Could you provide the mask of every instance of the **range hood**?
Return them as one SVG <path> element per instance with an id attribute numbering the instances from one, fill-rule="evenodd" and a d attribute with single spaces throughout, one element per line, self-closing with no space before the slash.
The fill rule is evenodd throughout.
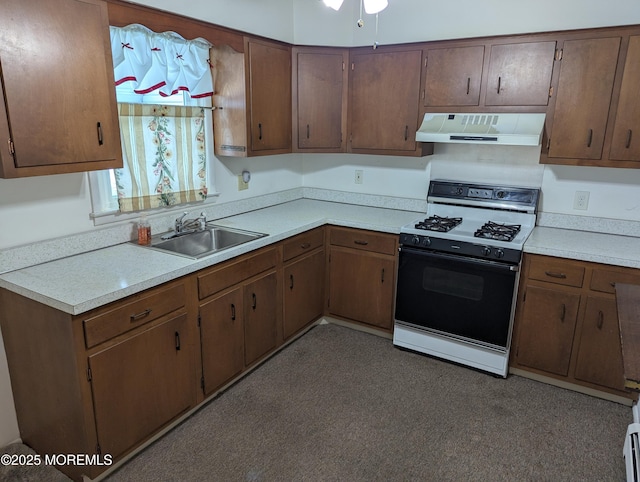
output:
<path id="1" fill-rule="evenodd" d="M 536 146 L 540 145 L 545 118 L 545 113 L 522 113 L 518 114 L 508 113 L 457 113 L 453 114 L 439 113 L 426 113 L 422 123 L 416 134 L 416 141 L 423 142 L 452 143 L 468 143 L 498 145 Z"/>

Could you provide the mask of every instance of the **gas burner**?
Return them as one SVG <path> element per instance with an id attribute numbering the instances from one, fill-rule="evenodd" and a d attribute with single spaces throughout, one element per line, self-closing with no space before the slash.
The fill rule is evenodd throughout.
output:
<path id="1" fill-rule="evenodd" d="M 509 224 L 504 224 L 488 221 L 473 234 L 477 237 L 496 240 L 508 242 L 512 241 L 521 229 L 521 225 Z"/>
<path id="2" fill-rule="evenodd" d="M 418 222 L 415 226 L 415 228 L 420 229 L 432 231 L 443 232 L 447 232 L 454 228 L 462 222 L 462 217 L 442 217 L 434 215 L 422 221 Z"/>

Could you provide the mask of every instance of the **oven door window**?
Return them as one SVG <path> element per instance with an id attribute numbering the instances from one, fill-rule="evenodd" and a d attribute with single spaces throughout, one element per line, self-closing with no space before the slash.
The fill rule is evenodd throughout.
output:
<path id="1" fill-rule="evenodd" d="M 400 253 L 396 302 L 396 319 L 416 326 L 438 331 L 440 333 L 502 348 L 507 347 L 512 315 L 512 307 L 517 275 L 510 265 L 488 262 L 471 258 L 403 248 Z"/>

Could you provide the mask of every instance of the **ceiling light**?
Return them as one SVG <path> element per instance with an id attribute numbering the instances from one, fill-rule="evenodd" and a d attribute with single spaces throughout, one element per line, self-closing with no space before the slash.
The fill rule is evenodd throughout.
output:
<path id="1" fill-rule="evenodd" d="M 339 10 L 343 2 L 343 0 L 323 0 L 323 1 L 325 5 L 330 7 L 337 11 L 338 10 Z"/>
<path id="2" fill-rule="evenodd" d="M 388 5 L 388 0 L 364 0 L 364 9 L 367 14 L 376 14 L 385 9 Z"/>
<path id="3" fill-rule="evenodd" d="M 388 0 L 364 0 L 364 9 L 367 14 L 376 14 L 385 9 L 388 5 Z M 344 0 L 323 0 L 323 3 L 327 6 L 335 10 L 339 10 Z"/>

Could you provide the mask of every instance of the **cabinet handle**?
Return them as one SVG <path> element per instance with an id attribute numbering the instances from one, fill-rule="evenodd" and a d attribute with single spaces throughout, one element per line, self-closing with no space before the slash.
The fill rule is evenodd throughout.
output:
<path id="1" fill-rule="evenodd" d="M 231 306 L 231 320 L 234 321 L 236 320 L 236 309 L 235 304 L 232 303 Z"/>
<path id="2" fill-rule="evenodd" d="M 97 124 L 98 143 L 99 145 L 103 145 L 103 133 L 102 129 L 101 124 L 99 121 Z"/>
<path id="3" fill-rule="evenodd" d="M 545 274 L 550 277 L 562 279 L 566 279 L 567 278 L 566 274 L 562 273 L 559 273 L 555 272 L 545 271 Z"/>
<path id="4" fill-rule="evenodd" d="M 407 141 L 408 139 L 408 125 L 406 125 L 405 128 L 404 140 Z"/>
<path id="5" fill-rule="evenodd" d="M 257 306 L 257 298 L 255 293 L 252 293 L 252 309 L 255 310 Z"/>
<path id="6" fill-rule="evenodd" d="M 632 131 L 630 128 L 627 133 L 627 136 L 625 148 L 630 148 L 632 136 Z"/>
<path id="7" fill-rule="evenodd" d="M 561 306 L 561 314 L 560 318 L 561 322 L 563 322 L 565 321 L 566 309 L 566 305 L 563 303 Z"/>
<path id="8" fill-rule="evenodd" d="M 470 91 L 470 77 L 468 77 L 467 80 L 467 84 L 466 95 L 469 95 Z"/>
<path id="9" fill-rule="evenodd" d="M 610 282 L 610 284 L 614 289 L 616 286 L 616 282 Z"/>
<path id="10" fill-rule="evenodd" d="M 365 246 L 369 244 L 368 243 L 367 241 L 358 240 L 354 240 L 354 244 Z"/>
<path id="11" fill-rule="evenodd" d="M 592 143 L 593 135 L 593 129 L 589 129 L 587 145 L 590 149 Z"/>
<path id="12" fill-rule="evenodd" d="M 501 90 L 501 76 L 499 76 L 498 79 L 497 90 L 497 94 L 500 94 Z"/>
<path id="13" fill-rule="evenodd" d="M 175 347 L 176 351 L 180 351 L 181 347 L 180 339 L 180 335 L 178 331 L 176 331 L 175 334 Z"/>
<path id="14" fill-rule="evenodd" d="M 137 321 L 149 315 L 152 311 L 152 309 L 147 309 L 139 313 L 131 315 L 130 317 L 130 321 L 133 322 Z"/>
<path id="15" fill-rule="evenodd" d="M 294 278 L 292 273 L 290 276 L 290 290 L 293 290 L 294 286 Z"/>
<path id="16" fill-rule="evenodd" d="M 310 137 L 310 127 L 308 123 L 306 126 L 306 136 L 308 140 Z"/>
<path id="17" fill-rule="evenodd" d="M 385 270 L 386 269 L 382 268 L 381 273 L 381 283 L 384 283 L 385 277 Z"/>
<path id="18" fill-rule="evenodd" d="M 300 245 L 301 249 L 307 249 L 312 245 L 309 243 L 304 243 Z"/>
<path id="19" fill-rule="evenodd" d="M 258 123 L 259 133 L 259 140 L 262 140 L 262 124 L 260 123 Z"/>
<path id="20" fill-rule="evenodd" d="M 602 310 L 599 310 L 598 316 L 597 327 L 600 330 L 602 330 L 604 318 L 604 314 Z"/>

